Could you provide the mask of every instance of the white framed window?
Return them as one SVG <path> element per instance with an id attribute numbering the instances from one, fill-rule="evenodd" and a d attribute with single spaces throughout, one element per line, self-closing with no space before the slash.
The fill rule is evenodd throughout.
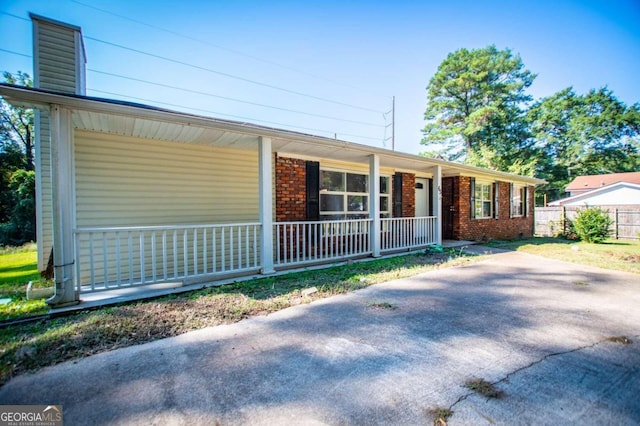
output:
<path id="1" fill-rule="evenodd" d="M 526 212 L 526 186 L 511 184 L 511 211 L 510 213 L 512 217 L 518 217 L 525 216 Z"/>
<path id="2" fill-rule="evenodd" d="M 391 176 L 380 176 L 380 218 L 387 218 L 391 217 L 390 211 L 391 207 Z"/>
<path id="3" fill-rule="evenodd" d="M 474 199 L 474 211 L 476 219 L 493 218 L 493 183 L 475 182 Z"/>
<path id="4" fill-rule="evenodd" d="M 368 218 L 368 203 L 369 199 L 368 186 L 368 175 L 364 174 L 327 170 L 320 170 L 320 215 L 322 220 L 332 220 Z"/>
<path id="5" fill-rule="evenodd" d="M 320 170 L 320 215 L 322 220 L 335 220 L 369 218 L 369 175 L 361 173 L 331 170 Z M 389 217 L 391 204 L 390 200 L 391 190 L 390 176 L 380 176 L 380 217 Z"/>

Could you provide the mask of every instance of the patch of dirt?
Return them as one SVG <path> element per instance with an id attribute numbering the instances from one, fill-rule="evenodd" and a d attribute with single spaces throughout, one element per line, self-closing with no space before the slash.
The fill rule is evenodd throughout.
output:
<path id="1" fill-rule="evenodd" d="M 606 251 L 604 254 L 613 258 L 619 260 L 626 262 L 635 263 L 640 263 L 640 254 L 635 254 L 617 253 L 609 251 Z"/>
<path id="2" fill-rule="evenodd" d="M 398 309 L 398 307 L 388 302 L 370 302 L 372 303 L 368 303 L 368 306 L 372 308 L 384 310 L 394 310 Z"/>

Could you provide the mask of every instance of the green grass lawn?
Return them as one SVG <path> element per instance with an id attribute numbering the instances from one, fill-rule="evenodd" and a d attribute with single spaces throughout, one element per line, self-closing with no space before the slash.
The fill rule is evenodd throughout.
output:
<path id="1" fill-rule="evenodd" d="M 489 245 L 493 247 L 516 250 L 569 262 L 640 274 L 640 241 L 632 240 L 608 240 L 601 244 L 594 244 L 558 238 L 532 238 L 518 241 L 493 241 Z"/>
<path id="2" fill-rule="evenodd" d="M 40 275 L 37 269 L 37 254 L 35 245 L 31 244 L 16 248 L 5 248 L 0 251 L 0 293 L 5 296 L 16 293 L 26 294 L 26 285 L 29 281 L 40 280 Z"/>
<path id="3" fill-rule="evenodd" d="M 5 248 L 0 251 L 0 299 L 12 299 L 9 303 L 0 304 L 0 320 L 4 320 L 31 315 L 36 315 L 48 312 L 48 308 L 43 299 L 39 300 L 26 300 L 26 294 L 27 284 L 32 280 L 36 287 L 42 286 L 53 285 L 52 284 L 42 280 L 37 269 L 37 256 L 36 247 L 33 243 L 17 248 Z"/>

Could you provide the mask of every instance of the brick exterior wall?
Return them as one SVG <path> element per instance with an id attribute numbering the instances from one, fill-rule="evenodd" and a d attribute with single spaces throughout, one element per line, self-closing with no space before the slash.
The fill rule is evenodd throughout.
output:
<path id="1" fill-rule="evenodd" d="M 306 220 L 306 163 L 304 160 L 282 157 L 275 154 L 275 218 L 276 222 L 296 221 L 302 221 Z"/>
<path id="2" fill-rule="evenodd" d="M 415 217 L 415 175 L 408 173 L 402 173 L 402 213 L 403 217 Z"/>
<path id="3" fill-rule="evenodd" d="M 445 179 L 442 183 L 443 203 L 443 215 L 451 215 L 453 234 L 454 239 L 465 240 L 484 241 L 496 239 L 514 239 L 533 236 L 534 227 L 534 187 L 528 186 L 528 194 L 529 214 L 525 217 L 510 218 L 510 184 L 506 182 L 499 182 L 499 219 L 470 219 L 470 197 L 471 177 L 455 177 Z M 306 220 L 306 164 L 304 160 L 282 157 L 275 154 L 275 221 L 280 222 Z M 402 217 L 415 217 L 415 174 L 402 173 Z M 453 204 L 453 212 L 449 212 L 447 207 Z"/>
<path id="4" fill-rule="evenodd" d="M 508 240 L 534 236 L 534 190 L 533 186 L 528 187 L 527 201 L 529 205 L 527 216 L 510 218 L 510 184 L 506 182 L 499 182 L 499 202 L 498 219 L 491 218 L 485 219 L 471 219 L 470 193 L 471 183 L 471 177 L 459 177 L 459 195 L 457 199 L 456 212 L 454 222 L 454 238 L 462 240 L 485 241 L 500 239 Z"/>

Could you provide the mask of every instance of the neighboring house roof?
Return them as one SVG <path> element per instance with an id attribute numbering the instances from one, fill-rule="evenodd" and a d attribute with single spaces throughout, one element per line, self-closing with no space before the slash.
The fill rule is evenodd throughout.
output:
<path id="1" fill-rule="evenodd" d="M 548 203 L 548 206 L 583 205 L 597 206 L 600 205 L 606 206 L 623 205 L 640 205 L 640 184 L 624 182 L 617 182 L 590 191 Z"/>
<path id="2" fill-rule="evenodd" d="M 625 173 L 617 173 L 596 175 L 580 176 L 576 177 L 566 188 L 566 192 L 575 193 L 589 191 L 605 186 L 618 182 L 624 182 L 640 184 L 640 172 L 629 172 Z"/>
<path id="3" fill-rule="evenodd" d="M 258 137 L 272 137 L 274 151 L 299 155 L 341 159 L 345 161 L 364 162 L 373 154 L 380 156 L 380 166 L 410 169 L 423 169 L 440 165 L 443 177 L 463 175 L 534 185 L 546 183 L 545 180 L 435 159 L 309 134 L 248 123 L 185 113 L 130 102 L 62 93 L 0 83 L 0 95 L 15 105 L 36 108 L 48 108 L 52 105 L 59 105 L 74 110 L 73 124 L 76 129 L 114 133 L 139 137 L 197 143 L 212 143 L 217 145 L 248 149 L 254 146 Z"/>

